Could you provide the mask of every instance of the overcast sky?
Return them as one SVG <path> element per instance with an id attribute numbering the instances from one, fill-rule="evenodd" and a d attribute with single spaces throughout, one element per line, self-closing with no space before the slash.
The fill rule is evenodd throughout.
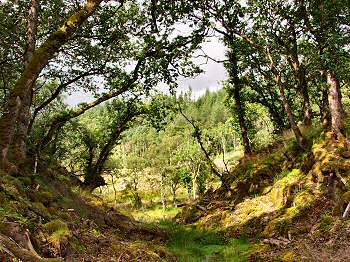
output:
<path id="1" fill-rule="evenodd" d="M 203 95 L 207 89 L 212 91 L 220 89 L 222 86 L 221 82 L 227 78 L 227 74 L 225 69 L 222 63 L 217 63 L 209 59 L 206 64 L 202 65 L 202 69 L 204 70 L 204 73 L 194 78 L 179 80 L 179 88 L 178 92 L 183 92 L 187 90 L 191 87 L 194 99 Z M 211 38 L 210 41 L 203 44 L 203 51 L 209 56 L 217 60 L 223 60 L 225 56 L 225 48 L 223 44 L 219 42 L 218 38 Z M 74 106 L 82 102 L 88 102 L 94 100 L 93 95 L 82 92 L 76 92 L 70 95 L 67 95 L 65 100 L 68 105 Z M 207 60 L 202 59 L 201 61 L 197 59 L 195 61 L 201 64 Z M 161 91 L 167 89 L 166 87 L 162 86 Z"/>
<path id="2" fill-rule="evenodd" d="M 180 82 L 180 90 L 186 90 L 191 87 L 193 91 L 193 96 L 196 98 L 204 94 L 207 89 L 212 91 L 220 89 L 222 86 L 222 81 L 227 79 L 227 73 L 222 63 L 218 63 L 211 60 L 208 60 L 207 64 L 202 65 L 202 69 L 206 72 L 192 79 L 187 79 Z M 205 43 L 203 46 L 203 50 L 207 55 L 216 60 L 224 60 L 225 56 L 225 48 L 223 44 L 219 42 L 217 38 L 212 38 L 210 42 Z M 204 60 L 200 61 L 197 62 L 202 63 L 205 61 Z"/>

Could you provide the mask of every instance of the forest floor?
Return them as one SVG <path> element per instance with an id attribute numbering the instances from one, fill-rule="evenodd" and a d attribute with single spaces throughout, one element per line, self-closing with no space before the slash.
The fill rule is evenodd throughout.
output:
<path id="1" fill-rule="evenodd" d="M 150 261 L 321 261 L 348 261 L 350 240 L 350 221 L 342 216 L 350 200 L 350 150 L 347 141 L 335 141 L 329 134 L 325 134 L 318 130 L 311 130 L 305 134 L 311 143 L 306 151 L 299 151 L 292 140 L 277 143 L 276 147 L 267 152 L 262 152 L 249 158 L 242 158 L 232 172 L 231 183 L 232 191 L 228 192 L 221 188 L 188 202 L 180 208 L 170 208 L 163 211 L 159 203 L 142 210 L 123 210 L 107 204 L 101 197 L 82 191 L 76 178 L 70 176 L 63 170 L 41 169 L 38 175 L 25 177 L 13 177 L 4 173 L 0 173 L 0 261 Z"/>
<path id="2" fill-rule="evenodd" d="M 99 197 L 80 190 L 76 180 L 58 171 L 47 171 L 34 177 L 21 177 L 17 178 L 1 173 L 0 194 L 0 261 L 108 261 L 186 261 L 190 262 L 203 261 L 245 261 L 250 251 L 250 245 L 247 239 L 226 239 L 217 231 L 200 229 L 193 225 L 183 225 L 175 222 L 175 216 L 180 213 L 181 208 L 168 208 L 164 212 L 160 205 L 141 210 L 116 210 Z"/>

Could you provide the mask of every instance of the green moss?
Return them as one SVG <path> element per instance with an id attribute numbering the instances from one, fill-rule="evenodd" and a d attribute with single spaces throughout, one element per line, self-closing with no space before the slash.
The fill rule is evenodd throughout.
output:
<path id="1" fill-rule="evenodd" d="M 87 249 L 86 247 L 78 238 L 74 237 L 75 238 L 70 239 L 69 242 L 71 246 L 73 249 L 74 250 L 79 253 L 85 253 Z"/>
<path id="2" fill-rule="evenodd" d="M 311 205 L 315 200 L 315 195 L 311 193 L 311 192 L 307 190 L 303 190 L 303 191 L 298 192 L 294 197 L 292 205 L 298 207 L 307 207 Z"/>
<path id="3" fill-rule="evenodd" d="M 331 215 L 327 214 L 326 214 L 321 217 L 320 228 L 320 230 L 323 232 L 327 232 L 331 230 L 333 222 L 333 217 Z"/>
<path id="4" fill-rule="evenodd" d="M 65 197 L 61 196 L 63 197 L 59 197 L 57 200 L 58 204 L 63 206 L 64 207 L 71 207 L 73 203 L 73 200 L 69 198 Z"/>
<path id="5" fill-rule="evenodd" d="M 279 208 L 283 207 L 286 203 L 288 199 L 288 198 L 292 193 L 292 189 L 300 182 L 303 175 L 299 169 L 294 169 L 291 171 L 281 179 L 276 182 L 273 186 L 272 190 L 271 191 L 268 195 L 273 203 Z"/>
<path id="6" fill-rule="evenodd" d="M 50 233 L 54 233 L 56 231 L 60 231 L 58 230 L 65 231 L 69 231 L 68 226 L 66 223 L 61 220 L 57 219 L 55 219 L 43 225 L 44 228 Z"/>
<path id="7" fill-rule="evenodd" d="M 1 221 L 0 219 L 0 232 L 4 232 L 6 225 L 5 227 L 4 221 Z"/>
<path id="8" fill-rule="evenodd" d="M 32 203 L 31 207 L 35 212 L 35 213 L 40 215 L 41 216 L 46 219 L 50 219 L 51 217 L 50 213 L 49 212 L 45 206 L 44 207 L 43 203 L 39 202 L 36 202 Z"/>
<path id="9" fill-rule="evenodd" d="M 27 225 L 28 223 L 28 218 L 24 217 L 20 212 L 21 209 L 17 207 L 18 203 L 16 202 L 10 202 L 12 203 L 8 203 L 6 206 L 0 207 L 0 218 L 4 218 L 7 220 L 12 221 L 16 221 L 23 225 Z"/>
<path id="10" fill-rule="evenodd" d="M 284 262 L 288 262 L 295 261 L 296 257 L 296 256 L 292 251 L 288 251 L 282 254 L 284 255 L 281 256 L 281 260 Z"/>
<path id="11" fill-rule="evenodd" d="M 348 191 L 344 193 L 343 196 L 344 201 L 349 202 L 350 202 L 350 191 Z"/>
<path id="12" fill-rule="evenodd" d="M 47 191 L 40 191 L 36 193 L 37 200 L 44 204 L 45 206 L 49 206 L 52 201 L 53 203 L 54 198 L 53 194 L 51 192 Z"/>
<path id="13" fill-rule="evenodd" d="M 290 218 L 284 217 L 279 217 L 268 223 L 268 224 L 265 228 L 262 234 L 265 237 L 269 238 L 273 237 L 277 235 L 287 235 L 290 228 L 291 228 L 291 224 L 292 220 Z"/>
<path id="14" fill-rule="evenodd" d="M 18 178 L 25 187 L 28 187 L 32 185 L 32 181 L 31 177 L 21 177 L 19 178 Z"/>
<path id="15" fill-rule="evenodd" d="M 67 243 L 69 239 L 71 236 L 71 232 L 68 227 L 68 225 L 64 222 L 61 220 L 58 219 L 50 221 L 43 226 L 49 234 L 49 235 L 48 239 L 51 244 L 57 248 L 59 248 L 61 244 Z"/>

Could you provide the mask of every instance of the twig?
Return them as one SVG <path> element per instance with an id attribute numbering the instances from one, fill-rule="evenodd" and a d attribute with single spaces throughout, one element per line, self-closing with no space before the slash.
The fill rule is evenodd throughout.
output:
<path id="1" fill-rule="evenodd" d="M 350 208 L 350 202 L 349 202 L 346 208 L 342 217 L 342 218 L 346 218 L 349 212 Z"/>

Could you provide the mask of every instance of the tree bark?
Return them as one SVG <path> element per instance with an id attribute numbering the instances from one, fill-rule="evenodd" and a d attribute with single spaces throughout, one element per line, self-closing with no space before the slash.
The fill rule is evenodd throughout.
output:
<path id="1" fill-rule="evenodd" d="M 247 125 L 245 119 L 245 113 L 241 99 L 240 91 L 236 88 L 234 88 L 234 93 L 235 109 L 235 113 L 237 114 L 243 142 L 244 149 L 244 153 L 247 157 L 248 156 L 252 154 L 252 151 L 250 142 L 248 134 L 248 130 Z"/>
<path id="2" fill-rule="evenodd" d="M 30 61 L 24 69 L 23 73 L 15 84 L 7 102 L 4 112 L 0 119 L 0 165 L 5 167 L 8 162 L 8 154 L 11 144 L 13 141 L 18 121 L 29 123 L 29 114 L 24 110 L 21 112 L 21 108 L 26 108 L 29 100 L 31 99 L 32 88 L 41 71 L 45 68 L 49 61 L 49 60 L 53 58 L 59 50 L 83 24 L 87 18 L 94 13 L 102 1 L 103 0 L 88 0 L 85 6 L 84 6 L 69 18 L 58 30 L 48 37 L 48 38 L 33 54 Z M 19 119 L 20 112 L 23 113 L 23 119 Z"/>
<path id="3" fill-rule="evenodd" d="M 245 111 L 244 106 L 242 101 L 241 92 L 242 87 L 238 71 L 238 61 L 236 53 L 233 46 L 228 54 L 230 63 L 228 67 L 228 71 L 231 82 L 233 85 L 233 90 L 229 90 L 233 97 L 235 104 L 234 110 L 237 115 L 241 132 L 242 140 L 243 140 L 244 152 L 245 155 L 248 156 L 252 154 L 252 150 L 248 134 L 248 130 L 245 118 Z"/>
<path id="4" fill-rule="evenodd" d="M 321 100 L 322 105 L 320 109 L 321 120 L 322 126 L 326 129 L 330 129 L 331 125 L 331 117 L 329 103 L 328 96 L 328 88 L 324 88 L 322 91 L 322 102 Z"/>
<path id="5" fill-rule="evenodd" d="M 282 102 L 284 107 L 284 109 L 287 114 L 290 124 L 295 136 L 299 146 L 302 148 L 306 147 L 305 146 L 305 141 L 300 130 L 295 121 L 295 119 L 291 108 L 288 100 L 285 94 L 285 89 L 281 79 L 281 77 L 278 73 L 275 77 L 280 93 Z"/>
<path id="6" fill-rule="evenodd" d="M 277 84 L 284 109 L 288 117 L 291 127 L 296 138 L 298 144 L 301 149 L 305 149 L 305 141 L 300 130 L 295 121 L 295 119 L 291 108 L 288 100 L 285 93 L 285 88 L 283 83 L 282 80 L 280 72 L 277 69 L 275 63 L 269 50 L 267 50 L 267 54 L 268 58 L 271 62 L 270 67 L 275 77 L 276 84 Z"/>
<path id="7" fill-rule="evenodd" d="M 173 204 L 174 208 L 177 208 L 177 204 L 176 193 L 176 186 L 172 186 L 173 200 Z"/>
<path id="8" fill-rule="evenodd" d="M 303 124 L 309 128 L 312 124 L 312 113 L 309 94 L 308 87 L 308 83 L 306 79 L 304 66 L 300 63 L 298 58 L 296 54 L 292 56 L 292 63 L 291 63 L 294 69 L 294 73 L 297 80 L 298 90 L 303 99 Z"/>
<path id="9" fill-rule="evenodd" d="M 289 60 L 291 64 L 297 81 L 298 88 L 297 88 L 303 99 L 303 109 L 304 117 L 303 122 L 305 126 L 310 127 L 312 124 L 312 113 L 309 95 L 308 88 L 308 83 L 306 77 L 306 73 L 305 68 L 299 60 L 298 53 L 299 45 L 298 47 L 297 33 L 295 28 L 294 21 L 289 20 L 288 18 L 289 22 L 291 31 L 291 44 L 292 44 L 291 48 L 287 47 L 288 52 L 289 51 L 290 55 L 288 60 Z"/>
<path id="10" fill-rule="evenodd" d="M 165 176 L 162 172 L 161 177 L 161 198 L 163 211 L 167 210 L 166 209 L 166 205 L 165 192 Z"/>
<path id="11" fill-rule="evenodd" d="M 30 114 L 30 107 L 32 102 L 33 92 L 33 85 L 36 83 L 33 81 L 28 95 L 22 100 L 21 106 L 19 110 L 18 119 L 17 130 L 13 145 L 13 159 L 18 163 L 25 160 L 27 150 L 26 146 L 27 142 L 27 132 L 29 124 Z M 40 6 L 39 0 L 32 0 L 28 16 L 28 25 L 27 34 L 28 38 L 27 43 L 27 48 L 24 57 L 24 61 L 25 69 L 29 66 L 35 51 L 37 34 L 38 24 L 38 14 Z"/>
<path id="12" fill-rule="evenodd" d="M 327 82 L 329 86 L 329 105 L 331 117 L 331 122 L 332 130 L 336 136 L 337 139 L 346 137 L 345 136 L 344 119 L 344 112 L 341 99 L 342 99 L 339 80 L 338 79 L 336 73 L 328 70 L 327 75 Z"/>

